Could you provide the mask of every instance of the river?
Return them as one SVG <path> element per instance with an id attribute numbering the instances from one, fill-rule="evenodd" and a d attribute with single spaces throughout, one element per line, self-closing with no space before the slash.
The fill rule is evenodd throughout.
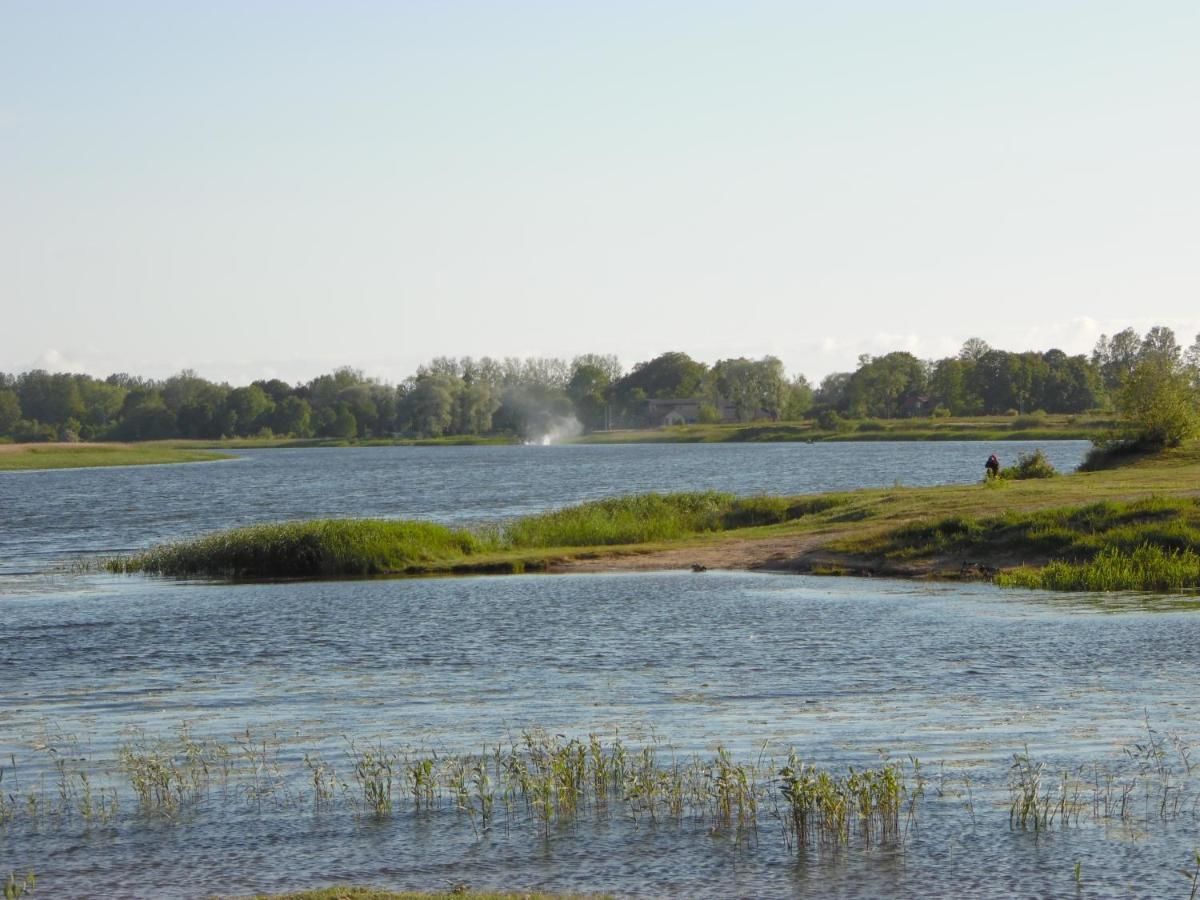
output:
<path id="1" fill-rule="evenodd" d="M 322 515 L 417 516 L 452 522 L 485 521 L 626 491 L 700 489 L 797 493 L 871 485 L 951 483 L 978 479 L 989 445 L 943 444 L 687 445 L 254 451 L 233 462 L 116 470 L 80 470 L 0 475 L 0 773 L 0 873 L 36 871 L 39 896 L 198 897 L 349 882 L 433 890 L 464 882 L 478 888 L 608 891 L 620 896 L 1186 896 L 1191 887 L 1178 870 L 1196 868 L 1198 790 L 1189 748 L 1200 736 L 1200 621 L 1191 598 L 1051 595 L 990 587 L 717 572 L 223 584 L 76 573 L 70 561 L 243 522 Z M 659 770 L 700 772 L 681 814 L 648 815 L 626 788 L 539 823 L 536 807 L 503 795 L 502 772 L 492 770 L 498 810 L 486 823 L 453 787 L 455 759 L 519 759 L 526 734 L 655 752 Z M 843 845 L 787 846 L 777 776 L 789 752 L 833 774 L 896 763 L 907 783 L 901 833 L 878 841 L 852 826 Z M 758 777 L 755 828 L 715 820 L 711 775 L 719 747 Z M 1036 829 L 1009 821 L 1019 773 L 1036 772 L 1053 819 Z M 179 803 L 140 803 L 130 773 L 147 759 L 169 760 Z M 393 761 L 393 808 L 382 815 L 363 800 L 363 763 L 372 757 Z M 430 759 L 440 781 L 423 809 L 406 770 Z M 1059 468 L 1071 468 L 1087 445 L 1043 445 Z"/>

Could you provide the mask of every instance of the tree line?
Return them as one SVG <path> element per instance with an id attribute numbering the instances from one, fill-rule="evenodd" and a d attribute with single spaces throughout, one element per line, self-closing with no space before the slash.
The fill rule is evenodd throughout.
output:
<path id="1" fill-rule="evenodd" d="M 0 373 L 0 438 L 17 441 L 199 439 L 276 436 L 352 439 L 493 435 L 538 436 L 569 423 L 582 430 L 655 425 L 648 400 L 691 399 L 699 422 L 816 419 L 827 425 L 843 418 L 973 415 L 1033 412 L 1074 413 L 1111 407 L 1139 369 L 1154 362 L 1195 387 L 1200 371 L 1200 335 L 1185 352 L 1170 329 L 1158 325 L 1142 336 L 1130 329 L 1101 337 L 1091 355 L 1068 355 L 1060 350 L 1015 353 L 996 349 L 974 337 L 955 356 L 924 361 L 904 351 L 860 357 L 856 371 L 830 374 L 815 389 L 802 374 L 789 377 L 776 357 L 724 359 L 710 366 L 682 352 L 668 352 L 624 371 L 614 355 L 588 354 L 573 358 L 435 358 L 398 385 L 384 383 L 348 366 L 293 386 L 274 378 L 236 387 L 207 380 L 189 369 L 162 381 L 121 373 L 101 379 L 86 375 L 35 370 L 13 375 Z"/>

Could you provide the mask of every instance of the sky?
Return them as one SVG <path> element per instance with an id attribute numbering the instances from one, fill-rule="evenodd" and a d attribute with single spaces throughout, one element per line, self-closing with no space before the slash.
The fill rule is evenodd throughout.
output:
<path id="1" fill-rule="evenodd" d="M 299 382 L 343 364 L 397 382 L 434 356 L 561 356 L 613 352 L 628 366 L 674 349 L 704 361 L 771 354 L 811 379 L 854 368 L 859 354 L 907 350 L 923 358 L 950 356 L 972 335 L 1003 349 L 1090 352 L 1100 334 L 1167 324 L 1187 347 L 1200 329 L 1200 5 L 1193 0 L 943 0 L 487 2 L 0 0 L 0 371 L 51 370 L 167 376 L 184 368 L 239 385 L 264 376 Z"/>

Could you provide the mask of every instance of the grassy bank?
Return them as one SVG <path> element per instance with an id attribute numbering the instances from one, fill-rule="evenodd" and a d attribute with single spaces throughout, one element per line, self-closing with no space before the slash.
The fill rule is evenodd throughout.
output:
<path id="1" fill-rule="evenodd" d="M 456 435 L 434 438 L 375 438 L 361 439 L 268 437 L 260 438 L 230 438 L 210 440 L 173 439 L 154 443 L 158 445 L 181 449 L 209 449 L 218 450 L 351 447 L 386 446 L 498 446 L 520 444 L 520 439 L 507 435 L 491 436 Z"/>
<path id="2" fill-rule="evenodd" d="M 942 578 L 997 576 L 1001 583 L 1076 589 L 1180 590 L 1200 586 L 1200 504 L 1200 447 L 1192 446 L 1135 460 L 1125 467 L 1036 479 L 1002 478 L 974 484 L 928 488 L 897 487 L 798 497 L 738 497 L 712 492 L 633 496 L 592 502 L 521 519 L 490 529 L 457 530 L 426 523 L 339 520 L 248 527 L 162 547 L 109 564 L 114 571 L 249 578 L 437 574 L 538 571 L 576 566 L 655 568 L 698 566 Z"/>
<path id="3" fill-rule="evenodd" d="M 162 464 L 220 460 L 230 458 L 227 454 L 153 444 L 129 444 L 41 443 L 37 444 L 0 444 L 0 471 Z"/>
<path id="4" fill-rule="evenodd" d="M 823 429 L 814 422 L 685 425 L 651 429 L 628 429 L 591 433 L 577 440 L 584 443 L 627 443 L 648 442 L 669 443 L 780 442 L 967 440 L 1005 441 L 1010 440 L 1089 440 L 1112 426 L 1113 422 L 1107 417 L 1080 415 L 1028 415 L 945 418 L 879 419 L 846 420 L 836 429 Z"/>
<path id="5" fill-rule="evenodd" d="M 502 526 L 472 530 L 456 529 L 426 522 L 340 519 L 247 526 L 157 547 L 137 555 L 110 560 L 108 569 L 124 573 L 143 572 L 172 576 L 205 576 L 251 578 L 358 576 L 450 572 L 521 571 L 546 568 L 550 559 L 573 550 L 676 542 L 707 533 L 788 522 L 842 503 L 847 495 L 826 495 L 814 498 L 755 497 L 742 499 L 715 491 L 665 495 L 649 494 L 601 500 L 523 518 Z"/>

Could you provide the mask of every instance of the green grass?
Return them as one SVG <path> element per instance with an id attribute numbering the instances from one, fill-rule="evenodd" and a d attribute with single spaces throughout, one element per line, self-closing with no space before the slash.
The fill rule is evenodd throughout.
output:
<path id="1" fill-rule="evenodd" d="M 107 568 L 120 572 L 146 572 L 174 576 L 204 575 L 240 578 L 362 576 L 404 572 L 494 549 L 486 537 L 432 523 L 401 521 L 335 519 L 248 526 L 212 534 L 193 540 L 161 545 L 138 555 L 111 560 Z"/>
<path id="2" fill-rule="evenodd" d="M 1009 511 L 1000 515 L 984 517 L 957 515 L 900 527 L 877 540 L 871 549 L 894 559 L 937 553 L 977 554 L 986 551 L 1018 551 L 1025 548 L 1036 553 L 1087 559 L 1112 546 L 1125 552 L 1147 543 L 1169 549 L 1185 549 L 1200 545 L 1200 507 L 1194 499 L 1152 497 L 1131 502 L 1107 501 L 1080 506 L 1052 508 L 1028 512 Z"/>
<path id="3" fill-rule="evenodd" d="M 1041 415 L 1035 416 L 988 416 L 984 417 L 881 419 L 845 420 L 844 430 L 823 430 L 814 421 L 734 424 L 701 424 L 648 429 L 625 429 L 587 434 L 576 441 L 585 443 L 625 443 L 648 442 L 675 443 L 750 442 L 790 442 L 929 440 L 985 440 L 990 441 L 1092 439 L 1111 427 L 1113 423 L 1110 418 L 1087 415 Z"/>
<path id="4" fill-rule="evenodd" d="M 513 549 L 620 545 L 679 540 L 703 533 L 784 523 L 846 503 L 848 495 L 836 494 L 806 497 L 759 496 L 741 498 L 719 492 L 695 492 L 691 493 L 633 495 L 591 502 L 517 520 L 503 529 L 503 544 Z"/>
<path id="5" fill-rule="evenodd" d="M 1035 588 L 1062 591 L 1105 592 L 1109 591 L 1180 592 L 1200 587 L 1200 555 L 1190 548 L 1170 549 L 1151 543 L 1145 543 L 1131 550 L 1115 546 L 1106 547 L 1090 560 L 1079 562 L 1056 560 L 1040 568 L 1022 568 L 998 574 L 996 581 L 1003 586 Z"/>
<path id="6" fill-rule="evenodd" d="M 341 519 L 247 526 L 152 548 L 146 552 L 109 561 L 108 570 L 125 573 L 142 572 L 174 576 L 203 576 L 248 578 L 363 576 L 473 570 L 521 571 L 531 563 L 529 556 L 510 558 L 514 554 L 566 548 L 586 548 L 677 541 L 705 533 L 785 523 L 848 503 L 848 495 L 825 495 L 817 497 L 739 497 L 715 492 L 635 495 L 596 501 L 519 519 L 505 525 L 475 530 L 454 529 L 427 522 Z"/>
<path id="7" fill-rule="evenodd" d="M 1145 544 L 1167 551 L 1200 551 L 1200 444 L 1138 458 L 1122 468 L 1033 479 L 993 479 L 972 484 L 924 488 L 892 487 L 804 497 L 759 496 L 740 498 L 713 492 L 633 496 L 592 502 L 521 519 L 498 528 L 463 531 L 422 523 L 338 521 L 244 528 L 152 550 L 110 563 L 112 570 L 252 578 L 541 571 L 567 561 L 694 548 L 709 566 L 755 564 L 753 541 L 766 541 L 762 562 L 790 570 L 934 577 L 961 577 L 1050 563 L 1086 564 L 1111 547 L 1128 554 Z M 722 557 L 721 550 L 737 546 L 736 555 Z M 669 565 L 681 565 L 676 553 Z"/>
<path id="8" fill-rule="evenodd" d="M 24 444 L 0 445 L 0 471 L 31 470 L 180 463 L 219 460 L 231 458 L 226 454 L 185 449 L 152 444 Z"/>

